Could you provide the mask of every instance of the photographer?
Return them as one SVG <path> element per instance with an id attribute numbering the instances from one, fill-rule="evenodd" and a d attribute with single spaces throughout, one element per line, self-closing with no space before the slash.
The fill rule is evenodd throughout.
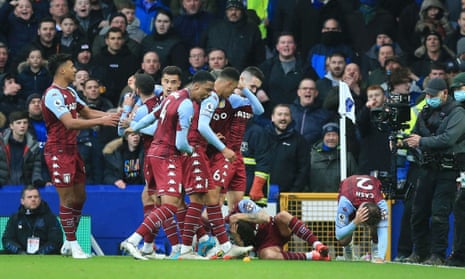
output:
<path id="1" fill-rule="evenodd" d="M 456 191 L 456 179 L 459 175 L 458 164 L 454 163 L 455 154 L 465 153 L 465 121 L 465 109 L 456 102 L 449 96 L 446 82 L 442 79 L 431 79 L 425 91 L 427 104 L 420 113 L 411 135 L 402 141 L 409 147 L 420 150 L 422 156 L 418 156 L 418 165 L 426 171 L 418 180 L 418 187 L 413 202 L 411 223 L 412 227 L 412 238 L 416 250 L 404 261 L 411 263 L 422 263 L 430 265 L 442 265 L 445 259 L 445 255 L 448 244 L 449 216 L 452 210 L 452 204 L 454 200 Z"/>

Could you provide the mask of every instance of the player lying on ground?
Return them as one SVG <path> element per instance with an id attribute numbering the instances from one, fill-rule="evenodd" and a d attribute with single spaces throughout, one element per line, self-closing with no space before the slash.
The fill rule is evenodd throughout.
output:
<path id="1" fill-rule="evenodd" d="M 317 237 L 303 222 L 296 217 L 285 211 L 281 211 L 275 216 L 270 216 L 267 212 L 252 201 L 244 199 L 239 202 L 231 215 L 226 218 L 230 225 L 230 232 L 233 239 L 236 244 L 242 246 L 253 245 L 257 254 L 260 259 L 285 260 L 318 260 L 329 261 L 330 259 L 328 247 L 320 242 Z M 290 239 L 293 234 L 307 242 L 314 250 L 306 253 L 300 252 L 292 252 L 284 251 L 283 247 Z"/>

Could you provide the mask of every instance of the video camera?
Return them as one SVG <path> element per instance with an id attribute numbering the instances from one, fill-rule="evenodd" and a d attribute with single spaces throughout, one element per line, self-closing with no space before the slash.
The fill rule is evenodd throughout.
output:
<path id="1" fill-rule="evenodd" d="M 382 190 L 387 199 L 402 199 L 408 196 L 408 192 L 411 187 L 406 184 L 406 180 L 403 176 L 398 176 L 398 169 L 404 167 L 405 161 L 398 155 L 397 148 L 397 143 L 403 140 L 404 135 L 400 131 L 409 128 L 408 122 L 410 121 L 410 94 L 394 94 L 390 93 L 386 102 L 381 108 L 375 108 L 371 110 L 371 120 L 380 131 L 388 131 L 389 133 L 390 148 L 391 152 L 390 158 L 391 162 L 389 171 L 385 172 L 377 172 L 376 177 L 382 182 Z"/>
<path id="2" fill-rule="evenodd" d="M 390 94 L 388 101 L 380 108 L 371 108 L 371 120 L 379 129 L 383 129 L 381 127 L 386 125 L 393 131 L 397 131 L 408 128 L 408 124 L 406 122 L 410 121 L 410 96 L 407 94 Z"/>

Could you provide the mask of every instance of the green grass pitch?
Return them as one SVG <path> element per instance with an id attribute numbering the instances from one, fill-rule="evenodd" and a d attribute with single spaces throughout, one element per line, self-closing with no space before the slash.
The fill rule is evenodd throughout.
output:
<path id="1" fill-rule="evenodd" d="M 145 278 L 174 278 L 193 279 L 197 278 L 206 279 L 212 278 L 217 279 L 243 278 L 248 279 L 256 279 L 277 278 L 281 279 L 320 278 L 328 279 L 349 278 L 379 279 L 412 278 L 426 279 L 431 278 L 437 279 L 442 278 L 452 279 L 457 278 L 465 278 L 465 269 L 388 263 L 384 264 L 374 264 L 366 262 L 341 262 L 337 261 L 325 262 L 295 261 L 267 261 L 254 259 L 248 263 L 238 260 L 193 261 L 189 260 L 167 260 L 137 261 L 128 256 L 102 256 L 84 260 L 77 260 L 60 256 L 36 256 L 0 255 L 0 279 L 7 279 L 59 279 L 86 278 L 92 279 Z"/>

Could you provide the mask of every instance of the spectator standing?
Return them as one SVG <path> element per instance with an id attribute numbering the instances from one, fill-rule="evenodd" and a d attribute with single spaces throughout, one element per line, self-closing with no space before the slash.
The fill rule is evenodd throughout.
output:
<path id="1" fill-rule="evenodd" d="M 95 64 L 103 67 L 105 76 L 102 81 L 106 87 L 106 96 L 112 103 L 114 107 L 118 106 L 120 93 L 125 86 L 128 77 L 136 71 L 138 67 L 138 60 L 130 51 L 127 45 L 124 44 L 123 31 L 115 27 L 111 27 L 107 33 L 105 38 L 106 48 L 104 48 L 100 54 L 95 56 Z"/>
<path id="2" fill-rule="evenodd" d="M 257 66 L 265 60 L 265 49 L 264 44 L 261 38 L 261 34 L 256 24 L 248 21 L 246 14 L 246 10 L 241 0 L 228 0 L 226 4 L 226 18 L 220 21 L 216 24 L 210 26 L 204 39 L 201 44 L 205 49 L 220 48 L 224 50 L 232 66 L 241 71 L 248 66 Z"/>
<path id="3" fill-rule="evenodd" d="M 96 126 L 86 129 L 80 130 L 78 136 L 77 136 L 79 152 L 84 162 L 86 169 L 86 184 L 91 185 L 102 184 L 104 177 L 104 157 L 102 153 L 102 149 L 107 142 L 115 138 L 117 134 L 116 130 L 112 127 L 107 127 Z M 113 106 L 111 102 L 101 94 L 100 90 L 101 86 L 98 80 L 92 78 L 88 78 L 82 83 L 83 91 L 83 100 L 87 105 L 90 108 L 104 112 L 109 111 Z M 110 129 L 114 130 L 104 130 L 104 128 Z"/>
<path id="4" fill-rule="evenodd" d="M 152 34 L 154 32 L 154 28 L 153 21 L 156 17 L 159 11 L 162 10 L 169 11 L 169 7 L 164 3 L 160 0 L 136 0 L 135 3 L 136 7 L 135 8 L 135 15 L 140 21 L 140 29 L 148 35 Z"/>
<path id="5" fill-rule="evenodd" d="M 84 35 L 79 28 L 79 23 L 75 17 L 71 13 L 63 16 L 60 22 L 60 31 L 58 31 L 57 38 L 60 43 L 60 53 L 74 54 L 77 50 L 85 41 Z"/>
<path id="6" fill-rule="evenodd" d="M 76 50 L 73 54 L 73 59 L 75 67 L 78 71 L 82 70 L 87 71 L 88 75 L 98 79 L 99 80 L 104 80 L 105 76 L 105 68 L 101 65 L 97 64 L 91 51 L 91 47 L 89 43 L 83 42 Z"/>
<path id="7" fill-rule="evenodd" d="M 24 111 L 15 111 L 9 114 L 9 129 L 6 129 L 3 133 L 1 139 L 3 146 L 0 152 L 2 152 L 8 166 L 8 171 L 6 179 L 6 184 L 13 185 L 33 185 L 37 187 L 46 185 L 42 177 L 40 149 L 39 144 L 28 131 L 28 113 Z"/>
<path id="8" fill-rule="evenodd" d="M 91 5 L 90 0 L 75 0 L 73 8 L 73 12 L 79 23 L 81 31 L 85 36 L 85 40 L 89 42 L 93 42 L 94 38 L 98 33 L 100 28 L 100 24 L 103 19 L 102 14 L 96 13 L 91 11 Z"/>
<path id="9" fill-rule="evenodd" d="M 414 74 L 420 78 L 425 78 L 428 74 L 430 69 L 430 65 L 435 62 L 444 63 L 451 60 L 455 57 L 454 53 L 444 45 L 440 34 L 435 32 L 428 32 L 422 39 L 422 43 L 425 48 L 418 48 L 415 52 L 415 56 L 417 57 L 417 61 L 413 63 L 411 68 Z"/>
<path id="10" fill-rule="evenodd" d="M 188 66 L 188 52 L 185 47 L 180 38 L 175 32 L 172 26 L 173 16 L 169 11 L 164 10 L 160 10 L 154 20 L 154 32 L 143 39 L 141 43 L 143 53 L 150 51 L 156 51 L 160 59 L 161 66 L 164 67 L 171 65 L 177 66 L 185 70 Z"/>
<path id="11" fill-rule="evenodd" d="M 85 169 L 77 147 L 77 130 L 89 128 L 98 125 L 116 126 L 119 120 L 119 115 L 102 112 L 88 108 L 73 90 L 67 86 L 74 80 L 76 70 L 69 55 L 59 54 L 49 59 L 49 70 L 54 77 L 53 84 L 46 92 L 42 100 L 42 107 L 48 133 L 48 137 L 44 152 L 51 178 L 58 192 L 60 203 L 60 218 L 66 238 L 60 252 L 64 255 L 69 255 L 74 258 L 81 259 L 90 258 L 82 250 L 76 239 L 76 233 L 85 199 Z M 78 113 L 83 118 L 78 118 Z"/>
<path id="12" fill-rule="evenodd" d="M 51 85 L 52 79 L 51 75 L 46 67 L 47 63 L 43 60 L 41 50 L 32 48 L 29 53 L 26 61 L 22 63 L 18 66 L 18 73 L 17 80 L 20 85 L 22 90 L 20 96 L 24 101 L 31 95 L 35 93 L 43 94 L 44 91 Z"/>
<path id="13" fill-rule="evenodd" d="M 56 24 L 56 30 L 58 31 L 62 31 L 61 26 L 61 22 L 64 16 L 68 14 L 69 14 L 69 10 L 68 1 L 66 0 L 51 0 L 49 6 L 49 13 L 51 17 L 55 20 Z"/>
<path id="14" fill-rule="evenodd" d="M 347 64 L 345 58 L 344 54 L 335 52 L 328 57 L 327 64 L 327 68 L 328 68 L 327 72 L 324 77 L 316 81 L 316 85 L 319 93 L 319 100 L 324 101 L 330 93 L 331 88 L 339 85 L 339 81 L 341 81 L 343 76 L 346 65 Z"/>
<path id="15" fill-rule="evenodd" d="M 212 14 L 202 9 L 203 1 L 199 0 L 181 0 L 182 9 L 180 14 L 174 17 L 173 26 L 174 31 L 179 35 L 181 39 L 184 44 L 186 49 L 191 49 L 192 47 L 200 45 L 201 38 L 207 30 L 209 26 L 213 23 L 215 19 Z"/>
<path id="16" fill-rule="evenodd" d="M 265 109 L 265 115 L 268 119 L 274 106 L 278 104 L 290 104 L 294 102 L 297 96 L 296 94 L 299 83 L 304 77 L 313 78 L 316 76 L 314 72 L 305 61 L 300 58 L 296 53 L 296 46 L 293 35 L 289 33 L 282 33 L 278 38 L 276 45 L 277 55 L 268 59 L 263 63 L 259 67 L 265 75 L 265 80 L 263 84 L 263 90 L 258 91 L 257 96 L 264 105 Z"/>
<path id="17" fill-rule="evenodd" d="M 270 139 L 271 143 L 269 151 L 272 155 L 269 155 L 274 159 L 271 166 L 270 179 L 271 184 L 279 185 L 279 192 L 303 192 L 307 189 L 309 166 L 310 162 L 308 145 L 302 135 L 295 131 L 290 109 L 289 105 L 282 104 L 278 104 L 273 110 L 271 118 L 272 123 L 265 128 Z M 282 162 L 288 162 L 283 165 Z"/>
<path id="18" fill-rule="evenodd" d="M 126 16 L 121 13 L 115 13 L 110 16 L 109 21 L 109 26 L 102 28 L 98 35 L 95 38 L 92 44 L 92 53 L 96 56 L 101 53 L 104 48 L 106 48 L 105 37 L 110 28 L 115 27 L 120 29 L 123 33 L 123 37 L 124 45 L 126 45 L 132 54 L 138 59 L 142 56 L 142 48 L 139 42 L 132 39 L 127 31 L 128 22 Z"/>
<path id="19" fill-rule="evenodd" d="M 133 1 L 129 0 L 121 0 L 123 1 L 118 1 L 115 4 L 117 11 L 125 15 L 127 20 L 127 25 L 126 30 L 128 33 L 130 38 L 139 43 L 141 43 L 142 39 L 147 35 L 140 28 L 140 21 L 135 15 L 135 5 Z M 102 28 L 102 32 L 103 30 L 105 28 Z"/>
<path id="20" fill-rule="evenodd" d="M 9 48 L 11 59 L 16 60 L 18 53 L 24 45 L 28 45 L 37 34 L 38 21 L 34 14 L 30 0 L 20 0 L 18 1 L 5 2 L 0 8 L 0 33 L 2 33 L 6 39 L 6 42 Z"/>
<path id="21" fill-rule="evenodd" d="M 362 72 L 363 76 L 368 77 L 371 73 L 380 68 L 382 68 L 381 62 L 384 62 L 387 57 L 391 57 L 395 55 L 399 57 L 403 57 L 403 53 L 398 43 L 394 41 L 395 35 L 396 30 L 392 27 L 384 27 L 377 32 L 376 40 L 369 50 L 362 55 L 361 60 L 361 64 Z M 386 45 L 392 45 L 393 51 L 390 50 L 390 48 L 385 48 L 382 52 L 381 48 Z"/>
<path id="22" fill-rule="evenodd" d="M 305 77 L 300 83 L 297 92 L 298 97 L 296 99 L 293 104 L 290 105 L 292 118 L 295 122 L 295 128 L 305 139 L 309 146 L 312 146 L 321 139 L 321 128 L 333 118 L 332 113 L 322 107 L 322 102 L 317 100 L 318 96 L 318 90 L 314 81 Z"/>
<path id="23" fill-rule="evenodd" d="M 309 64 L 315 71 L 320 79 L 324 77 L 327 72 L 327 68 L 326 63 L 327 59 L 331 54 L 336 52 L 344 54 L 347 63 L 354 61 L 355 55 L 350 45 L 349 45 L 344 42 L 345 38 L 345 34 L 343 33 L 339 23 L 336 19 L 332 18 L 328 18 L 323 24 L 321 31 L 321 42 L 313 46 L 310 50 L 308 54 L 308 60 Z"/>
<path id="24" fill-rule="evenodd" d="M 34 254 L 43 255 L 58 254 L 63 241 L 63 233 L 56 217 L 51 211 L 46 201 L 42 200 L 39 191 L 32 186 L 25 186 L 21 193 L 21 204 L 17 212 L 12 215 L 8 221 L 2 239 L 3 248 L 10 254 Z"/>
<path id="25" fill-rule="evenodd" d="M 419 18 L 416 24 L 415 28 L 415 32 L 421 36 L 433 32 L 439 34 L 440 38 L 442 41 L 449 35 L 453 34 L 453 29 L 449 22 L 448 16 L 448 12 L 444 4 L 439 0 L 424 0 L 421 5 L 419 13 Z"/>
<path id="26" fill-rule="evenodd" d="M 37 34 L 35 34 L 30 38 L 33 38 L 30 43 L 20 47 L 20 50 L 14 61 L 13 59 L 13 66 L 16 68 L 19 63 L 25 61 L 28 55 L 31 48 L 32 47 L 39 49 L 42 53 L 43 59 L 48 60 L 51 55 L 55 54 L 60 52 L 60 44 L 57 38 L 56 24 L 54 20 L 50 18 L 42 18 L 38 25 Z"/>
<path id="27" fill-rule="evenodd" d="M 341 178 L 340 172 L 341 168 L 340 154 L 339 125 L 333 122 L 331 122 L 324 125 L 321 130 L 322 130 L 323 140 L 313 145 L 310 156 L 311 158 L 308 193 L 309 192 L 321 193 L 326 192 L 334 193 L 338 191 Z M 347 162 L 345 162 L 348 176 L 357 173 L 357 164 L 354 157 L 349 151 L 347 154 Z"/>

